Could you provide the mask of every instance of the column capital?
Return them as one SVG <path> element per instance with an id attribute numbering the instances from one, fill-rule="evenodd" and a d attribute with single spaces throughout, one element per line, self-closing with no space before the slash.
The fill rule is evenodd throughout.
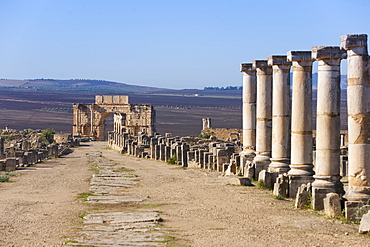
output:
<path id="1" fill-rule="evenodd" d="M 278 65 L 283 65 L 290 66 L 292 63 L 287 60 L 287 56 L 281 55 L 273 55 L 268 57 L 268 64 L 269 66 Z"/>
<path id="2" fill-rule="evenodd" d="M 361 47 L 366 47 L 367 45 L 367 35 L 365 34 L 352 34 L 348 35 L 344 35 L 340 37 L 340 48 L 347 50 L 350 50 L 354 48 Z"/>
<path id="3" fill-rule="evenodd" d="M 287 60 L 291 62 L 298 61 L 313 61 L 311 51 L 290 51 L 288 52 L 287 53 Z"/>
<path id="4" fill-rule="evenodd" d="M 268 65 L 268 61 L 266 60 L 257 60 L 253 61 L 253 67 L 256 68 L 257 74 L 266 75 L 271 75 L 272 73 L 272 67 Z"/>
<path id="5" fill-rule="evenodd" d="M 253 63 L 253 67 L 256 68 L 263 69 L 267 67 L 268 67 L 268 61 L 266 60 L 254 60 Z"/>
<path id="6" fill-rule="evenodd" d="M 256 72 L 256 69 L 254 68 L 252 63 L 243 63 L 241 64 L 240 65 L 240 72 Z"/>
<path id="7" fill-rule="evenodd" d="M 342 59 L 346 59 L 347 57 L 347 52 L 339 47 L 337 46 L 315 46 L 317 47 L 312 47 L 312 58 L 316 60 L 338 59 L 340 60 Z"/>

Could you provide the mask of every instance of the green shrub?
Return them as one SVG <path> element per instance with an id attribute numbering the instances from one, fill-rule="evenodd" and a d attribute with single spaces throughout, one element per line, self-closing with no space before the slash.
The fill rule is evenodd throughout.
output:
<path id="1" fill-rule="evenodd" d="M 42 138 L 47 142 L 50 144 L 54 142 L 54 140 L 53 135 L 55 134 L 55 130 L 53 129 L 51 129 L 47 128 L 49 129 L 44 129 L 41 134 L 41 138 Z"/>
<path id="2" fill-rule="evenodd" d="M 170 164 L 176 164 L 177 162 L 177 155 L 175 154 L 170 158 L 169 158 L 167 162 Z"/>
<path id="3" fill-rule="evenodd" d="M 6 174 L 2 175 L 0 175 L 0 182 L 8 182 L 9 180 L 9 176 Z"/>
<path id="4" fill-rule="evenodd" d="M 213 132 L 204 132 L 201 134 L 196 136 L 196 137 L 204 139 L 209 139 L 210 137 L 215 135 L 215 133 Z"/>

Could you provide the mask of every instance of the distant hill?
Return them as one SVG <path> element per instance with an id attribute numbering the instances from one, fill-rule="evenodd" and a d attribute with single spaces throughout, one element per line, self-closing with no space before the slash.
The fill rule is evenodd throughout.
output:
<path id="1" fill-rule="evenodd" d="M 179 90 L 162 88 L 143 86 L 131 85 L 129 84 L 103 80 L 81 79 L 60 80 L 56 79 L 46 79 L 42 78 L 42 79 L 17 80 L 5 79 L 0 79 L 0 87 L 7 87 L 33 90 L 52 91 L 65 91 L 88 92 L 96 94 L 161 94 L 172 95 L 195 96 L 206 96 L 229 97 L 241 97 L 241 87 L 239 86 L 232 87 L 233 90 L 214 90 L 192 89 L 183 89 Z M 341 75 L 341 89 L 347 89 L 347 75 Z M 312 79 L 312 85 L 315 90 L 317 87 L 318 74 L 313 72 Z M 226 89 L 230 89 L 227 86 Z"/>
<path id="2" fill-rule="evenodd" d="M 161 88 L 151 87 L 142 86 L 130 85 L 123 83 L 101 80 L 79 79 L 62 80 L 52 79 L 40 79 L 20 80 L 16 80 L 0 79 L 0 87 L 7 87 L 30 88 L 34 88 L 40 90 L 63 90 L 86 91 L 109 91 L 116 90 L 135 93 L 136 92 L 144 93 L 149 92 L 153 92 L 165 90 Z"/>
<path id="3" fill-rule="evenodd" d="M 66 92 L 70 91 L 79 92 L 87 92 L 97 94 L 160 94 L 171 95 L 194 96 L 206 96 L 229 97 L 241 97 L 241 90 L 229 90 L 226 92 L 218 92 L 211 90 L 189 89 L 183 89 L 179 90 L 144 86 L 131 85 L 123 83 L 102 80 L 80 79 L 61 80 L 55 79 L 38 79 L 20 80 L 0 79 L 0 87 L 17 88 L 27 90 L 56 91 L 61 91 Z"/>

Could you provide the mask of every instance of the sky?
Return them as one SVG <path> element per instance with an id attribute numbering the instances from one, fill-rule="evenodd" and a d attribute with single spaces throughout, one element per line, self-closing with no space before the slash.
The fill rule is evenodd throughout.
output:
<path id="1" fill-rule="evenodd" d="M 242 86 L 242 76 L 239 70 L 240 63 L 266 58 L 271 55 L 283 55 L 292 50 L 310 50 L 314 46 L 339 46 L 340 36 L 347 34 L 370 34 L 370 0 L 312 0 L 308 1 L 286 0 L 243 1 L 237 0 L 143 0 L 139 1 L 131 0 L 0 0 L 0 78 L 13 79 L 30 79 L 41 78 L 64 79 L 100 79 L 136 85 L 181 89 L 230 86 Z"/>

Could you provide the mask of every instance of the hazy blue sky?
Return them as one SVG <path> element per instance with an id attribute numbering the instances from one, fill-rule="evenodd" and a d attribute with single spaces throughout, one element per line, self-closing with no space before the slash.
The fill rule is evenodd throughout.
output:
<path id="1" fill-rule="evenodd" d="M 0 78 L 17 79 L 40 78 L 55 78 L 62 79 L 79 78 L 102 79 L 139 85 L 173 88 L 200 88 L 211 86 L 241 85 L 241 74 L 238 67 L 241 62 L 250 62 L 257 59 L 265 59 L 270 55 L 285 54 L 290 50 L 310 50 L 312 46 L 325 45 L 339 45 L 340 36 L 345 34 L 360 33 L 370 34 L 370 0 L 313 0 L 309 1 L 287 0 L 244 1 L 236 0 L 223 1 L 193 0 L 53 0 L 0 0 Z"/>

